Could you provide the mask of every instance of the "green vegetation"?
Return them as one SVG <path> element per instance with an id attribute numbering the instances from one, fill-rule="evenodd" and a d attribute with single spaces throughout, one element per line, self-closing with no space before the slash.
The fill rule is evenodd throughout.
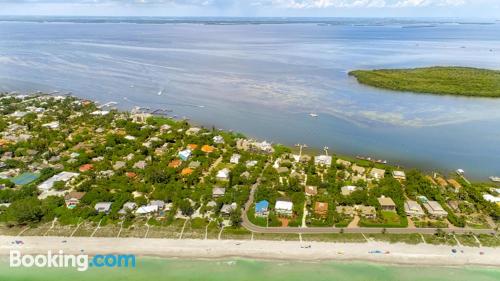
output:
<path id="1" fill-rule="evenodd" d="M 360 83 L 372 86 L 391 90 L 444 95 L 453 95 L 479 97 L 500 97 L 500 71 L 473 68 L 463 67 L 431 67 L 427 68 L 403 69 L 358 70 L 349 72 L 349 75 L 356 77 Z"/>

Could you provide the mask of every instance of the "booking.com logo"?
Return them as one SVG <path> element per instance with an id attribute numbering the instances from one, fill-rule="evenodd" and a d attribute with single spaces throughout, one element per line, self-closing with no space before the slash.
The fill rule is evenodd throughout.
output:
<path id="1" fill-rule="evenodd" d="M 92 267 L 100 268 L 105 267 L 113 268 L 118 267 L 128 267 L 135 268 L 136 264 L 136 259 L 135 255 L 119 255 L 115 254 L 97 255 L 90 257 L 84 254 L 76 255 L 66 254 L 61 250 L 56 253 L 52 253 L 52 251 L 48 251 L 46 255 L 28 255 L 30 254 L 23 255 L 20 251 L 14 250 L 10 250 L 10 267 L 36 267 L 69 268 L 75 268 L 79 271 L 85 271 Z"/>

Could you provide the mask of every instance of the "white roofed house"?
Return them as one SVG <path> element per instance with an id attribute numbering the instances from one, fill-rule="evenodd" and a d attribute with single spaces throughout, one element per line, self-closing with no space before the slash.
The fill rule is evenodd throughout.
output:
<path id="1" fill-rule="evenodd" d="M 160 210 L 163 210 L 165 207 L 165 202 L 160 200 L 153 200 L 148 204 L 154 206 L 158 206 L 159 211 Z"/>
<path id="2" fill-rule="evenodd" d="M 213 142 L 216 144 L 224 144 L 224 138 L 222 136 L 218 135 L 213 137 Z"/>
<path id="3" fill-rule="evenodd" d="M 224 204 L 221 208 L 220 212 L 222 216 L 226 217 L 230 216 L 233 211 L 237 209 L 237 204 L 235 203 L 231 203 L 233 204 Z"/>
<path id="4" fill-rule="evenodd" d="M 383 169 L 376 168 L 372 168 L 369 174 L 371 178 L 376 179 L 374 180 L 379 180 L 384 178 L 385 174 L 385 170 Z"/>
<path id="5" fill-rule="evenodd" d="M 364 175 L 366 170 L 366 168 L 359 166 L 357 164 L 353 164 L 351 168 L 353 172 L 359 175 Z"/>
<path id="6" fill-rule="evenodd" d="M 293 203 L 291 200 L 287 199 L 278 199 L 275 204 L 275 212 L 279 215 L 287 216 L 291 216 L 293 213 Z"/>
<path id="7" fill-rule="evenodd" d="M 52 121 L 54 122 L 47 123 L 42 125 L 42 127 L 53 129 L 58 129 L 60 125 L 58 121 Z"/>
<path id="8" fill-rule="evenodd" d="M 344 186 L 342 187 L 341 188 L 341 194 L 345 196 L 349 196 L 350 194 L 358 189 L 358 187 L 354 186 Z"/>
<path id="9" fill-rule="evenodd" d="M 314 161 L 315 165 L 320 166 L 331 166 L 332 162 L 332 156 L 324 155 L 314 156 Z"/>
<path id="10" fill-rule="evenodd" d="M 146 205 L 138 208 L 135 213 L 139 215 L 142 215 L 154 213 L 158 212 L 159 208 L 157 205 Z"/>
<path id="11" fill-rule="evenodd" d="M 449 214 L 443 208 L 437 201 L 428 201 L 422 204 L 431 217 L 436 218 L 443 218 L 447 216 Z"/>
<path id="12" fill-rule="evenodd" d="M 95 210 L 100 213 L 106 213 L 106 214 L 110 212 L 111 208 L 112 202 L 100 202 L 95 205 Z"/>
<path id="13" fill-rule="evenodd" d="M 425 216 L 425 213 L 422 208 L 417 202 L 412 200 L 407 200 L 409 201 L 406 201 L 404 206 L 407 216 L 414 217 L 421 217 Z"/>
<path id="14" fill-rule="evenodd" d="M 52 189 L 55 182 L 61 181 L 63 182 L 67 182 L 71 180 L 73 178 L 79 176 L 79 173 L 67 172 L 62 172 L 58 174 L 53 176 L 39 185 L 38 189 L 42 191 L 48 191 Z"/>
<path id="15" fill-rule="evenodd" d="M 233 154 L 230 159 L 230 163 L 234 164 L 238 164 L 241 157 L 241 155 L 239 154 Z"/>
<path id="16" fill-rule="evenodd" d="M 212 190 L 212 196 L 213 198 L 217 198 L 221 197 L 225 195 L 225 188 L 218 187 L 214 187 Z"/>
<path id="17" fill-rule="evenodd" d="M 405 179 L 406 181 L 406 176 L 404 171 L 393 171 L 392 174 L 395 179 L 404 181 Z"/>
<path id="18" fill-rule="evenodd" d="M 217 180 L 222 180 L 224 181 L 229 179 L 230 170 L 227 168 L 225 168 L 223 169 L 219 171 L 218 171 L 216 176 Z"/>
<path id="19" fill-rule="evenodd" d="M 129 211 L 132 211 L 136 209 L 137 208 L 137 204 L 134 202 L 126 202 L 123 206 L 121 210 L 118 213 L 122 215 L 126 214 L 128 210 Z"/>

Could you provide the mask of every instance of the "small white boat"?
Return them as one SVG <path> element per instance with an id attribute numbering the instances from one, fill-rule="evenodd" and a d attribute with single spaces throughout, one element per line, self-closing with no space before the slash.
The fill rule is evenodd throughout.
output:
<path id="1" fill-rule="evenodd" d="M 308 114 L 312 117 L 318 117 L 318 114 L 312 113 Z"/>
<path id="2" fill-rule="evenodd" d="M 494 182 L 500 182 L 500 177 L 490 176 L 492 177 L 489 177 L 490 180 Z"/>

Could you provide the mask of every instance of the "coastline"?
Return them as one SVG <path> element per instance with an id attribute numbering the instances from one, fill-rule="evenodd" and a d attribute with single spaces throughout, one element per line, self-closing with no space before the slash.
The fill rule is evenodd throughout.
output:
<path id="1" fill-rule="evenodd" d="M 392 244 L 384 242 L 352 243 L 277 241 L 255 240 L 251 241 L 229 240 L 179 240 L 167 239 L 72 237 L 30 237 L 0 236 L 0 257 L 8 257 L 10 250 L 19 250 L 24 254 L 46 254 L 48 250 L 55 251 L 62 250 L 66 253 L 78 254 L 83 253 L 90 255 L 110 253 L 125 254 L 133 254 L 140 257 L 151 257 L 173 259 L 227 259 L 231 258 L 252 259 L 266 261 L 288 261 L 311 262 L 338 261 L 349 262 L 365 262 L 394 265 L 445 266 L 473 266 L 500 267 L 500 253 L 499 248 L 434 245 L 424 244 L 414 245 L 399 243 Z M 16 240 L 23 240 L 23 245 L 11 244 Z M 457 253 L 452 253 L 451 249 L 457 249 Z M 370 253 L 370 251 L 379 251 L 382 253 Z"/>

